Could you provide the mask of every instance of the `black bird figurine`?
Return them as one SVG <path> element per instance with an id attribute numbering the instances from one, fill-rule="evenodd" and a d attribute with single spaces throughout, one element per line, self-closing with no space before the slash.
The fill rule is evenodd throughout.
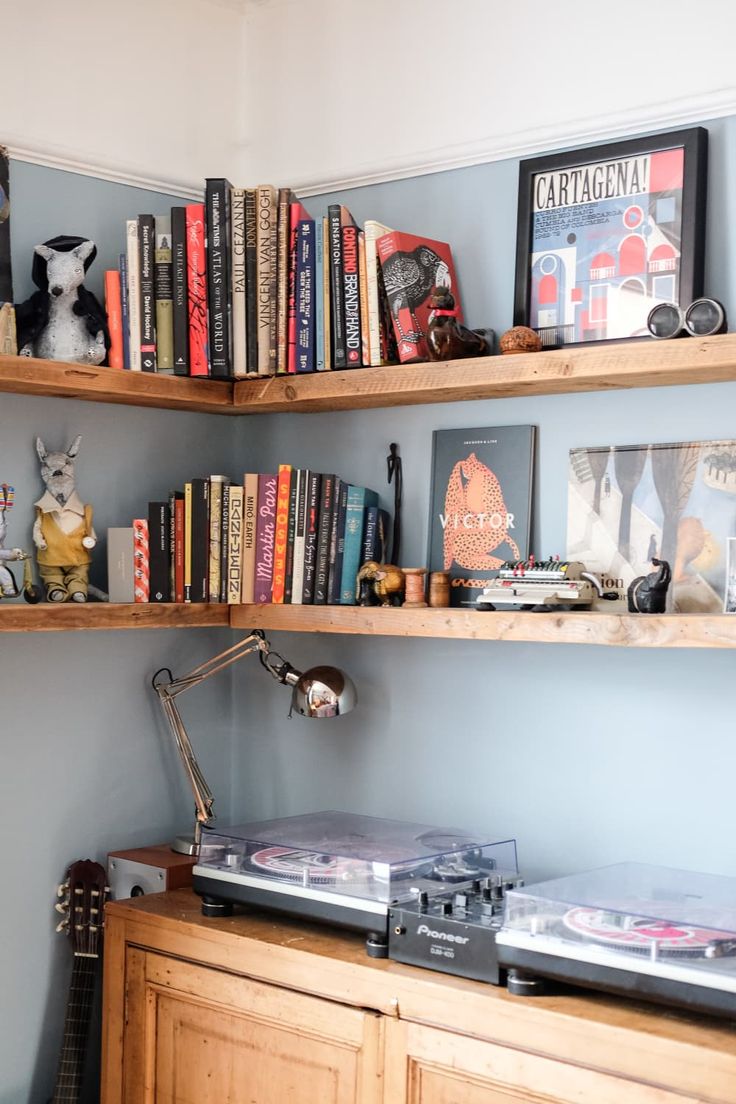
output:
<path id="1" fill-rule="evenodd" d="M 433 291 L 430 302 L 432 312 L 428 326 L 427 337 L 428 354 L 431 361 L 442 361 L 477 356 L 490 355 L 491 349 L 487 331 L 471 330 L 458 321 L 454 296 L 448 287 L 438 286 Z"/>

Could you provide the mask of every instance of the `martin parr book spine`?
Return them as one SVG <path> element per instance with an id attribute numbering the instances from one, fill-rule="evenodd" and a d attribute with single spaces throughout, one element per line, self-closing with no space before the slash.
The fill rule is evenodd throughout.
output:
<path id="1" fill-rule="evenodd" d="M 271 603 L 271 597 L 277 493 L 277 475 L 258 475 L 258 511 L 256 525 L 256 560 L 255 569 L 254 600 L 256 604 Z"/>
<path id="2" fill-rule="evenodd" d="M 183 206 L 171 207 L 172 286 L 173 306 L 173 366 L 175 375 L 185 376 L 189 374 L 189 330 L 187 276 L 186 211 Z"/>
<path id="3" fill-rule="evenodd" d="M 155 225 L 153 215 L 143 214 L 138 216 L 139 230 L 140 294 L 141 356 L 142 371 L 154 373 L 157 369 L 155 315 Z"/>

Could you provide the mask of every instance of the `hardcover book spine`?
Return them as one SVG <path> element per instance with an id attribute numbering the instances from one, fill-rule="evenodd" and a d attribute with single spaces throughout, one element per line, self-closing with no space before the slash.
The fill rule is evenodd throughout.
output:
<path id="1" fill-rule="evenodd" d="M 182 604 L 185 600 L 184 571 L 185 551 L 185 507 L 184 494 L 175 494 L 174 511 L 174 601 Z"/>
<path id="2" fill-rule="evenodd" d="M 169 516 L 169 602 L 176 602 L 176 541 L 177 537 L 176 530 L 176 505 L 177 499 L 183 497 L 181 492 L 171 491 L 168 496 Z"/>
<path id="3" fill-rule="evenodd" d="M 148 524 L 146 519 L 134 519 L 133 524 L 134 587 L 134 603 L 149 603 L 149 547 Z"/>
<path id="4" fill-rule="evenodd" d="M 290 229 L 290 208 L 292 193 L 290 188 L 281 188 L 278 193 L 277 216 L 277 356 L 276 373 L 282 374 L 287 372 L 288 338 L 289 271 Z"/>
<path id="5" fill-rule="evenodd" d="M 342 207 L 342 249 L 344 304 L 344 329 L 347 366 L 353 368 L 361 366 L 362 342 L 361 334 L 358 229 L 347 209 Z"/>
<path id="6" fill-rule="evenodd" d="M 208 563 L 208 601 L 213 602 L 220 602 L 221 598 L 222 518 L 222 493 L 227 477 L 220 475 L 211 475 L 209 482 L 209 540 Z"/>
<path id="7" fill-rule="evenodd" d="M 297 331 L 297 373 L 314 372 L 315 344 L 315 305 L 314 300 L 315 278 L 315 267 L 314 246 L 315 228 L 314 219 L 300 220 L 297 237 L 297 275 L 296 289 Z"/>
<path id="8" fill-rule="evenodd" d="M 369 334 L 370 366 L 379 366 L 386 361 L 382 353 L 381 328 L 381 307 L 379 297 L 379 283 L 378 279 L 380 270 L 376 246 L 377 238 L 391 232 L 390 228 L 373 220 L 366 220 L 364 225 L 365 259 L 365 268 L 367 303 L 364 323 Z"/>
<path id="9" fill-rule="evenodd" d="M 258 301 L 257 230 L 257 198 L 255 189 L 245 189 L 245 253 L 246 275 L 246 362 L 248 375 L 258 375 Z"/>
<path id="10" fill-rule="evenodd" d="M 108 354 L 108 365 L 113 368 L 123 368 L 123 345 L 122 312 L 120 274 L 118 270 L 106 270 L 104 276 L 104 294 L 111 344 Z"/>
<path id="11" fill-rule="evenodd" d="M 229 546 L 230 510 L 230 501 L 231 487 L 229 483 L 225 482 L 222 487 L 222 493 L 220 515 L 220 582 L 219 603 L 227 603 L 228 599 Z"/>
<path id="12" fill-rule="evenodd" d="M 271 599 L 273 603 L 280 604 L 284 603 L 289 511 L 291 472 L 291 465 L 279 465 L 276 510 L 276 519 L 274 539 L 272 591 Z"/>
<path id="13" fill-rule="evenodd" d="M 186 482 L 184 486 L 184 497 L 183 564 L 183 575 L 184 597 L 185 603 L 192 603 L 192 597 L 192 482 Z"/>
<path id="14" fill-rule="evenodd" d="M 297 312 L 296 291 L 297 269 L 297 245 L 300 204 L 293 202 L 290 206 L 290 218 L 288 264 L 288 296 L 287 319 L 287 372 L 291 374 L 296 373 L 297 367 Z"/>
<path id="15" fill-rule="evenodd" d="M 345 342 L 344 315 L 344 289 L 342 247 L 341 208 L 337 203 L 328 206 L 329 238 L 329 263 L 331 296 L 332 348 L 332 365 L 335 370 L 347 367 L 347 358 Z"/>
<path id="16" fill-rule="evenodd" d="M 157 359 L 157 371 L 173 375 L 174 364 L 173 341 L 173 280 L 171 236 L 171 216 L 155 216 L 155 308 Z"/>
<path id="17" fill-rule="evenodd" d="M 170 597 L 170 511 L 168 502 L 150 502 L 148 506 L 149 559 L 150 566 L 149 575 L 150 586 L 149 599 L 151 603 L 161 603 L 168 602 Z"/>
<path id="18" fill-rule="evenodd" d="M 123 354 L 123 368 L 129 370 L 130 366 L 130 328 L 128 294 L 127 254 L 119 253 L 119 271 L 121 306 L 121 319 Z"/>
<path id="19" fill-rule="evenodd" d="M 232 295 L 232 331 L 233 375 L 237 378 L 244 378 L 247 373 L 246 348 L 246 269 L 245 246 L 245 189 L 236 188 L 232 190 L 231 207 L 231 273 Z"/>
<path id="20" fill-rule="evenodd" d="M 284 598 L 284 602 L 290 604 L 292 597 L 293 569 L 294 561 L 294 548 L 296 529 L 297 504 L 299 487 L 299 469 L 292 469 L 290 480 L 289 505 L 289 515 L 287 529 L 287 541 Z"/>
<path id="21" fill-rule="evenodd" d="M 229 489 L 229 518 L 227 542 L 227 604 L 240 604 L 243 600 L 243 569 L 244 565 L 243 544 L 243 488 L 238 485 L 232 485 Z"/>
<path id="22" fill-rule="evenodd" d="M 325 216 L 322 220 L 322 248 L 323 256 L 322 279 L 322 297 L 324 316 L 324 370 L 331 370 L 333 366 L 332 349 L 332 313 L 330 287 L 330 244 L 329 221 Z"/>
<path id="23" fill-rule="evenodd" d="M 322 225 L 321 219 L 315 226 L 315 262 L 314 285 L 315 337 L 315 370 L 320 371 L 325 371 L 325 354 L 324 347 L 325 321 L 323 287 L 324 283 L 324 257 Z"/>
<path id="24" fill-rule="evenodd" d="M 137 219 L 131 219 L 126 221 L 126 243 L 128 294 L 130 369 L 134 371 L 141 371 L 140 294 L 140 265 L 138 240 L 139 236 Z"/>
<path id="25" fill-rule="evenodd" d="M 313 600 L 314 604 L 326 604 L 327 600 L 328 574 L 329 570 L 330 536 L 331 531 L 335 483 L 336 477 L 332 475 L 323 475 L 322 479 L 318 528 L 314 596 Z"/>
<path id="26" fill-rule="evenodd" d="M 175 374 L 185 376 L 189 374 L 189 326 L 187 280 L 186 208 L 179 206 L 171 207 L 172 288 L 173 364 Z"/>
<path id="27" fill-rule="evenodd" d="M 243 555 L 242 603 L 255 603 L 255 571 L 257 535 L 258 491 L 259 476 L 255 473 L 246 473 L 244 480 L 244 497 L 242 509 L 243 521 L 243 535 L 242 539 Z"/>
<path id="28" fill-rule="evenodd" d="M 209 375 L 208 323 L 204 204 L 189 204 L 186 208 L 188 292 L 190 375 L 200 377 Z"/>
<path id="29" fill-rule="evenodd" d="M 368 304 L 366 274 L 366 260 L 365 237 L 364 231 L 359 231 L 358 238 L 359 283 L 360 295 L 361 337 L 361 366 L 370 366 L 369 330 L 368 323 Z"/>
<path id="30" fill-rule="evenodd" d="M 330 540 L 330 562 L 328 572 L 328 596 L 327 600 L 329 604 L 339 604 L 343 557 L 347 496 L 348 485 L 343 480 L 336 481 L 335 507 Z"/>
<path id="31" fill-rule="evenodd" d="M 302 604 L 312 604 L 314 600 L 314 588 L 316 572 L 317 541 L 322 477 L 320 473 L 309 471 L 308 478 L 306 501 L 302 600 Z"/>
<path id="32" fill-rule="evenodd" d="M 256 528 L 256 556 L 254 601 L 258 604 L 271 603 L 271 597 L 277 490 L 277 475 L 259 475 L 258 486 L 258 512 Z"/>
<path id="33" fill-rule="evenodd" d="M 210 484 L 208 479 L 196 478 L 192 480 L 191 569 L 191 602 L 196 603 L 207 602 L 209 595 L 209 498 Z"/>
<path id="34" fill-rule="evenodd" d="M 157 368 L 155 318 L 155 281 L 154 264 L 155 242 L 155 227 L 153 215 L 143 214 L 138 216 L 139 230 L 140 297 L 141 368 L 146 372 L 155 372 Z"/>
<path id="35" fill-rule="evenodd" d="M 341 604 L 354 605 L 357 599 L 356 588 L 356 578 L 360 567 L 366 560 L 361 560 L 361 554 L 364 549 L 364 529 L 368 509 L 372 506 L 377 506 L 377 493 L 359 486 L 350 486 L 348 490 L 346 509 L 344 546 L 341 577 L 340 596 L 339 600 Z"/>
<path id="36" fill-rule="evenodd" d="M 207 244 L 207 280 L 210 360 L 210 373 L 214 378 L 232 378 L 232 360 L 230 344 L 230 284 L 229 261 L 230 223 L 230 183 L 223 178 L 208 178 L 206 182 L 205 200 Z"/>
<path id="37" fill-rule="evenodd" d="M 258 277 L 257 285 L 258 341 L 258 375 L 273 375 L 276 369 L 276 312 L 275 291 L 277 274 L 274 259 L 277 255 L 276 242 L 276 192 L 272 186 L 262 185 L 257 188 L 257 255 Z"/>
<path id="38" fill-rule="evenodd" d="M 296 502 L 296 511 L 291 594 L 291 604 L 303 604 L 304 564 L 307 508 L 308 502 L 308 486 L 311 473 L 305 469 L 299 469 Z"/>
<path id="39" fill-rule="evenodd" d="M 360 565 L 372 561 L 381 562 L 377 554 L 377 539 L 378 509 L 377 504 L 369 506 L 366 510 Z"/>

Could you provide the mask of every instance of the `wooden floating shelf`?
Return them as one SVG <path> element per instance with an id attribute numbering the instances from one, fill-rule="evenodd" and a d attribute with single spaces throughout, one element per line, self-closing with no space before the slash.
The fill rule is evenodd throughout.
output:
<path id="1" fill-rule="evenodd" d="M 736 380 L 736 333 L 705 338 L 662 341 L 605 342 L 595 345 L 528 354 L 489 357 L 434 364 L 422 364 L 269 377 L 262 380 L 238 380 L 234 386 L 234 403 L 237 413 L 266 413 L 335 411 L 523 396 L 729 381 Z"/>
<path id="2" fill-rule="evenodd" d="M 16 356 L 2 355 L 0 359 L 0 392 L 79 399 L 87 401 L 218 414 L 234 414 L 232 385 L 226 381 L 206 380 L 67 363 Z"/>
<path id="3" fill-rule="evenodd" d="M 227 627 L 229 623 L 228 606 L 216 604 L 150 604 L 66 603 L 58 605 L 43 603 L 33 606 L 22 603 L 1 601 L 0 606 L 0 632 L 143 629 L 155 629 L 214 627 Z"/>
<path id="4" fill-rule="evenodd" d="M 243 629 L 260 628 L 266 631 L 279 631 L 392 636 L 402 637 L 642 647 L 713 648 L 736 648 L 736 616 L 715 614 L 638 615 L 590 612 L 487 612 L 459 609 L 413 609 L 373 607 L 369 608 L 329 606 L 247 605 L 231 607 L 231 626 Z"/>
<path id="5" fill-rule="evenodd" d="M 163 375 L 0 355 L 0 392 L 17 393 L 146 407 L 219 414 L 309 413 L 550 394 L 731 381 L 736 379 L 736 333 L 699 339 L 693 338 L 669 341 L 608 342 L 541 353 L 422 364 L 279 376 L 229 382 Z"/>

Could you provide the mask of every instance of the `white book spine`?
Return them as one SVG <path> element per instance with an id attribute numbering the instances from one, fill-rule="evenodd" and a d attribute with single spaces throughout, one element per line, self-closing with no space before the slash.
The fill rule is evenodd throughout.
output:
<path id="1" fill-rule="evenodd" d="M 296 515 L 296 523 L 293 553 L 291 604 L 303 604 L 304 559 L 305 551 L 305 527 L 309 473 L 307 469 L 299 469 L 297 477 L 297 491 L 295 507 Z"/>
<path id="2" fill-rule="evenodd" d="M 366 220 L 364 228 L 365 238 L 366 275 L 368 313 L 368 326 L 370 357 L 370 366 L 381 366 L 380 319 L 380 311 L 378 287 L 378 259 L 376 245 L 377 239 L 390 232 L 390 228 L 373 220 Z"/>
<path id="3" fill-rule="evenodd" d="M 127 267 L 128 277 L 129 352 L 130 370 L 135 371 L 142 371 L 140 335 L 140 269 L 138 239 L 138 219 L 131 219 L 126 222 Z"/>
<path id="4" fill-rule="evenodd" d="M 243 503 L 244 499 L 243 488 L 234 484 L 230 488 L 228 536 L 228 553 L 227 600 L 228 604 L 240 604 L 243 599 L 242 595 L 243 567 Z"/>
<path id="5" fill-rule="evenodd" d="M 245 248 L 245 189 L 233 188 L 231 199 L 231 253 L 233 362 L 233 373 L 236 378 L 243 378 L 247 376 L 246 355 L 246 329 L 247 325 L 246 310 L 246 271 Z"/>

